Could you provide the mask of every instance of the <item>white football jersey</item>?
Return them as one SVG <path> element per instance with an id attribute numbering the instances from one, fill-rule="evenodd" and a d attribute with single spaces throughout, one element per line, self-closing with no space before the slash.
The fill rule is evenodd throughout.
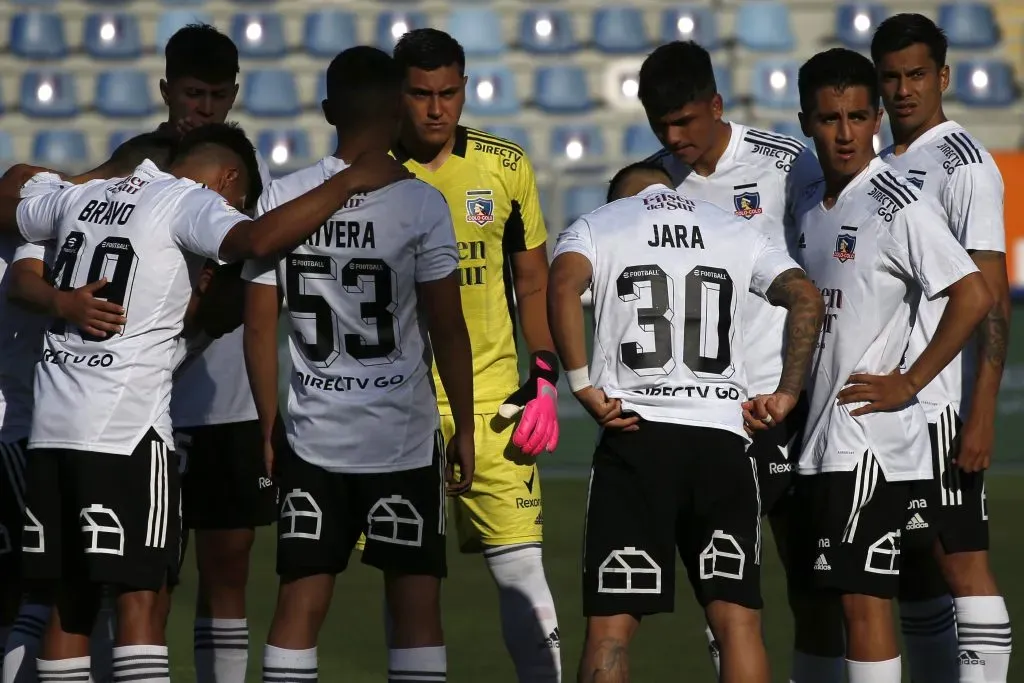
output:
<path id="1" fill-rule="evenodd" d="M 711 203 L 692 200 L 663 185 L 653 185 L 634 197 L 618 200 L 578 219 L 558 237 L 554 255 L 577 252 L 591 261 L 595 330 L 590 375 L 592 383 L 647 420 L 729 430 L 749 440 L 743 429 L 741 403 L 748 398 L 746 372 L 749 309 L 742 304 L 747 292 L 762 297 L 779 274 L 799 267 L 781 247 L 744 220 Z"/>
<path id="2" fill-rule="evenodd" d="M 274 264 L 247 263 L 242 275 L 249 281 L 282 287 L 292 330 L 288 340 L 292 364 L 286 409 L 282 411 L 287 438 L 298 457 L 331 472 L 390 472 L 429 466 L 439 417 L 431 375 L 432 353 L 425 325 L 418 312 L 417 284 L 442 279 L 456 270 L 458 258 L 449 208 L 440 192 L 419 180 L 406 180 L 352 199 L 303 244 Z M 275 181 L 260 201 L 260 214 L 317 187 L 347 167 L 342 160 L 328 156 L 315 165 Z"/>
<path id="3" fill-rule="evenodd" d="M 791 137 L 730 122 L 731 130 L 730 140 L 713 173 L 705 178 L 664 150 L 653 157 L 668 170 L 679 191 L 688 197 L 709 201 L 747 221 L 752 227 L 784 245 L 786 217 L 790 214 L 793 198 L 802 188 L 821 177 L 821 171 L 815 155 L 799 141 Z M 782 353 L 786 310 L 770 304 L 760 297 L 747 297 L 744 304 L 751 309 L 747 316 L 750 333 L 746 336 L 750 345 L 746 352 L 747 372 L 751 395 L 774 393 L 781 375 L 783 357 Z"/>
<path id="4" fill-rule="evenodd" d="M 838 405 L 836 397 L 855 373 L 885 375 L 899 368 L 908 344 L 912 322 L 922 294 L 931 299 L 962 278 L 978 269 L 945 226 L 946 220 L 939 203 L 910 184 L 891 167 L 876 158 L 843 189 L 831 210 L 821 204 L 824 182 L 809 187 L 796 209 L 797 257 L 822 294 L 827 312 L 807 387 L 811 407 L 798 467 L 801 475 L 853 470 L 866 451 L 872 451 L 888 482 L 931 478 L 929 438 L 924 410 L 916 399 L 900 409 L 854 417 L 849 413 L 864 404 Z"/>
<path id="5" fill-rule="evenodd" d="M 174 178 L 146 160 L 128 178 L 93 181 L 20 202 L 17 219 L 24 239 L 34 243 L 53 239 L 59 245 L 52 271 L 55 285 L 71 290 L 106 276 L 108 283 L 101 297 L 125 307 L 127 320 L 122 332 L 108 339 L 95 338 L 60 320 L 48 330 L 35 380 L 35 400 L 30 447 L 60 448 L 129 455 L 151 427 L 170 445 L 172 441 L 169 411 L 172 365 L 191 290 L 190 270 L 198 257 L 217 259 L 221 242 L 233 226 L 249 219 L 228 205 L 220 195 L 190 180 Z"/>
<path id="6" fill-rule="evenodd" d="M 248 380 L 243 351 L 243 328 L 239 328 L 211 342 L 175 379 L 172 393 L 171 414 L 174 428 L 180 428 L 234 423 L 258 419 Z M 269 167 L 257 151 L 257 161 L 265 192 L 272 182 Z"/>
<path id="7" fill-rule="evenodd" d="M 960 125 L 953 121 L 947 121 L 932 128 L 912 143 L 902 154 L 894 155 L 892 146 L 882 151 L 881 158 L 897 170 L 924 193 L 936 198 L 944 208 L 953 235 L 966 250 L 1005 252 L 1004 207 L 1004 187 L 1000 172 L 989 152 Z M 973 390 L 977 359 L 975 346 L 971 343 L 918 395 L 930 422 L 937 422 L 940 413 L 948 406 L 961 415 L 966 415 Z M 918 358 L 934 334 L 945 307 L 946 299 L 922 300 L 906 357 L 908 366 Z"/>

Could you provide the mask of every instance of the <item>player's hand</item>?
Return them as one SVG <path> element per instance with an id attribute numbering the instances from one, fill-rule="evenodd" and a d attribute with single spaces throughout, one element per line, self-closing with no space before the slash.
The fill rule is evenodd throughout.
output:
<path id="1" fill-rule="evenodd" d="M 275 455 L 271 439 L 270 441 L 269 439 L 263 441 L 263 461 L 267 477 L 273 479 L 273 475 L 275 459 Z"/>
<path id="2" fill-rule="evenodd" d="M 52 173 L 62 175 L 57 172 L 44 167 L 27 164 L 15 164 L 8 169 L 0 179 L 0 196 L 16 197 L 20 196 L 21 189 L 31 178 L 40 173 Z"/>
<path id="3" fill-rule="evenodd" d="M 447 492 L 449 496 L 458 496 L 467 493 L 471 487 L 475 469 L 475 444 L 473 434 L 457 431 L 447 445 L 445 475 L 447 486 Z M 458 478 L 455 477 L 455 464 L 459 467 Z"/>
<path id="4" fill-rule="evenodd" d="M 837 395 L 839 405 L 864 402 L 868 404 L 850 412 L 855 417 L 871 413 L 891 410 L 905 405 L 918 393 L 907 376 L 898 368 L 888 375 L 855 374 L 850 376 L 846 386 Z"/>
<path id="5" fill-rule="evenodd" d="M 384 152 L 366 152 L 357 157 L 349 168 L 344 171 L 351 190 L 355 192 L 370 192 L 400 181 L 416 177 L 398 161 Z"/>
<path id="6" fill-rule="evenodd" d="M 56 292 L 54 300 L 57 316 L 72 323 L 80 330 L 88 334 L 100 337 L 118 333 L 122 330 L 126 320 L 123 307 L 96 297 L 96 293 L 108 284 L 106 277 L 73 290 Z"/>
<path id="7" fill-rule="evenodd" d="M 777 426 L 783 422 L 796 405 L 798 399 L 787 392 L 776 392 L 771 394 L 758 395 L 742 404 L 742 409 L 745 430 L 751 435 L 755 432 L 769 429 Z"/>
<path id="8" fill-rule="evenodd" d="M 521 418 L 512 438 L 512 443 L 527 455 L 536 457 L 543 451 L 553 452 L 557 446 L 559 437 L 557 387 L 559 368 L 557 357 L 551 351 L 540 351 L 532 354 L 530 363 L 531 367 L 528 379 L 518 390 L 509 396 L 499 408 L 498 412 L 503 418 L 513 419 L 521 414 Z"/>
<path id="9" fill-rule="evenodd" d="M 966 473 L 974 473 L 983 471 L 989 468 L 994 441 L 994 421 L 983 416 L 976 418 L 972 416 L 964 425 L 959 435 L 960 445 L 958 454 L 953 461 L 954 465 Z"/>
<path id="10" fill-rule="evenodd" d="M 603 429 L 620 429 L 624 431 L 635 431 L 639 429 L 639 416 L 633 415 L 623 417 L 620 399 L 609 399 L 602 389 L 589 386 L 573 394 L 581 404 Z"/>
<path id="11" fill-rule="evenodd" d="M 242 325 L 243 321 L 245 283 L 241 277 L 242 261 L 233 264 L 217 266 L 209 270 L 205 265 L 196 288 L 200 295 L 198 306 L 195 315 L 195 325 L 214 340 L 233 331 Z"/>

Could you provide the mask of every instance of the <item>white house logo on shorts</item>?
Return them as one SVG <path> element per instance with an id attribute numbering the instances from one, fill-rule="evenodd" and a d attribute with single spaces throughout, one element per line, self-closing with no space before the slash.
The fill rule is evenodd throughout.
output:
<path id="1" fill-rule="evenodd" d="M 866 572 L 885 575 L 899 575 L 900 539 L 901 531 L 886 533 L 870 546 L 867 553 L 864 568 Z"/>
<path id="2" fill-rule="evenodd" d="M 746 557 L 744 552 L 732 535 L 720 530 L 715 530 L 709 543 L 699 556 L 700 566 L 700 579 L 705 580 L 716 577 L 728 579 L 742 580 L 743 576 Z"/>
<path id="3" fill-rule="evenodd" d="M 612 551 L 599 567 L 598 582 L 598 592 L 616 594 L 661 594 L 661 568 L 646 551 L 638 550 L 634 546 Z"/>
<path id="4" fill-rule="evenodd" d="M 27 506 L 25 509 L 26 522 L 23 528 L 22 552 L 27 553 L 45 553 L 45 533 L 41 523 Z"/>
<path id="5" fill-rule="evenodd" d="M 6 526 L 0 523 L 0 555 L 8 554 L 12 552 L 13 549 L 9 532 Z"/>
<path id="6" fill-rule="evenodd" d="M 369 511 L 367 519 L 368 527 L 365 538 L 386 543 L 417 547 L 422 546 L 423 519 L 411 502 L 398 494 L 378 500 Z"/>
<path id="7" fill-rule="evenodd" d="M 119 519 L 113 510 L 100 504 L 93 504 L 81 510 L 78 520 L 82 523 L 81 529 L 86 541 L 85 554 L 105 554 L 123 556 L 124 552 L 124 529 Z"/>
<path id="8" fill-rule="evenodd" d="M 279 523 L 280 539 L 299 539 L 320 540 L 322 525 L 322 512 L 320 507 L 309 493 L 296 488 L 287 494 L 282 504 Z"/>

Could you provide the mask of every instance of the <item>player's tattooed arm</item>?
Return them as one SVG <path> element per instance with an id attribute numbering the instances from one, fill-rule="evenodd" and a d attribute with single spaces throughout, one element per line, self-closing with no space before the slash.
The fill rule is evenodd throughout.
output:
<path id="1" fill-rule="evenodd" d="M 1005 253 L 990 251 L 973 251 L 971 256 L 985 280 L 994 299 L 994 305 L 977 329 L 981 367 L 988 366 L 997 372 L 1000 378 L 1006 360 L 1011 310 Z"/>
<path id="2" fill-rule="evenodd" d="M 795 268 L 783 272 L 772 283 L 765 295 L 773 305 L 787 308 L 785 352 L 782 373 L 777 391 L 797 397 L 802 389 L 809 365 L 818 341 L 825 311 L 820 293 L 806 276 L 803 270 Z"/>

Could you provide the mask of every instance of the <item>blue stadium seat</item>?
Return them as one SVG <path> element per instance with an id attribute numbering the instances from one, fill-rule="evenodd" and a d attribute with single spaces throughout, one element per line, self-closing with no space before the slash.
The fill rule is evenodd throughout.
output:
<path id="1" fill-rule="evenodd" d="M 546 54 L 568 53 L 576 50 L 578 46 L 575 38 L 570 15 L 562 10 L 546 10 L 527 10 L 520 15 L 519 28 L 519 47 L 525 51 L 533 53 Z"/>
<path id="2" fill-rule="evenodd" d="M 306 164 L 310 159 L 311 154 L 309 140 L 306 131 L 297 129 L 261 130 L 257 135 L 256 142 L 256 148 L 267 162 L 272 174 L 289 172 Z"/>
<path id="3" fill-rule="evenodd" d="M 663 147 L 654 134 L 649 124 L 645 122 L 631 125 L 625 130 L 623 140 L 623 155 L 630 159 L 636 159 L 645 158 L 658 151 Z"/>
<path id="4" fill-rule="evenodd" d="M 639 9 L 628 7 L 611 7 L 594 10 L 592 31 L 593 41 L 598 50 L 608 53 L 629 53 L 642 52 L 648 49 L 650 43 L 647 37 L 643 14 Z"/>
<path id="5" fill-rule="evenodd" d="M 280 58 L 286 54 L 287 48 L 284 33 L 283 21 L 280 14 L 271 12 L 237 14 L 233 17 L 231 23 L 230 35 L 237 46 L 241 57 L 258 58 Z"/>
<path id="6" fill-rule="evenodd" d="M 274 117 L 297 116 L 301 110 L 294 76 L 290 71 L 277 69 L 251 71 L 246 74 L 243 95 L 244 108 L 250 113 L 256 116 Z"/>
<path id="7" fill-rule="evenodd" d="M 150 94 L 148 74 L 142 71 L 132 70 L 103 71 L 97 78 L 94 105 L 96 110 L 105 116 L 114 117 L 140 117 L 149 115 L 154 110 L 154 104 Z"/>
<path id="8" fill-rule="evenodd" d="M 322 71 L 317 82 L 317 87 L 315 96 L 314 107 L 317 108 L 321 107 L 322 102 L 327 98 L 326 79 L 326 71 Z"/>
<path id="9" fill-rule="evenodd" d="M 797 87 L 797 80 L 799 63 L 793 60 L 785 59 L 774 59 L 757 61 L 753 71 L 751 87 L 754 104 L 758 106 L 777 109 L 797 109 L 799 105 L 799 95 Z"/>
<path id="10" fill-rule="evenodd" d="M 158 18 L 156 32 L 155 47 L 157 51 L 162 53 L 169 39 L 180 29 L 189 24 L 200 23 L 212 24 L 212 16 L 207 12 L 198 10 L 182 9 L 171 9 L 163 12 Z"/>
<path id="11" fill-rule="evenodd" d="M 568 188 L 563 196 L 563 219 L 566 227 L 581 216 L 603 206 L 606 202 L 607 186 L 602 184 L 579 186 Z"/>
<path id="12" fill-rule="evenodd" d="M 556 127 L 551 131 L 549 153 L 551 161 L 558 163 L 592 167 L 603 159 L 605 155 L 605 145 L 601 129 L 595 125 L 569 125 Z"/>
<path id="13" fill-rule="evenodd" d="M 1013 103 L 1018 94 L 1014 81 L 1012 66 L 1000 60 L 975 59 L 961 61 L 954 66 L 954 92 L 957 98 L 966 105 L 976 107 L 1006 107 Z"/>
<path id="14" fill-rule="evenodd" d="M 351 12 L 339 10 L 326 9 L 310 12 L 305 18 L 303 43 L 307 51 L 314 56 L 332 58 L 345 49 L 359 44 L 355 15 Z"/>
<path id="15" fill-rule="evenodd" d="M 142 53 L 142 44 L 140 30 L 137 18 L 132 14 L 123 13 L 121 14 L 92 14 L 86 18 L 84 26 L 83 44 L 86 51 L 90 56 L 99 59 L 127 59 L 140 57 Z"/>
<path id="16" fill-rule="evenodd" d="M 78 114 L 77 93 L 74 77 L 68 73 L 29 71 L 22 75 L 20 91 L 21 110 L 29 117 L 70 117 Z"/>
<path id="17" fill-rule="evenodd" d="M 492 8 L 476 6 L 464 7 L 451 8 L 447 22 L 447 32 L 461 44 L 468 55 L 493 56 L 501 54 L 505 47 L 501 18 L 498 12 Z"/>
<path id="18" fill-rule="evenodd" d="M 81 130 L 65 129 L 39 131 L 35 135 L 32 145 L 32 158 L 36 164 L 51 168 L 61 169 L 78 166 L 85 163 L 89 160 L 88 148 L 85 135 Z"/>
<path id="19" fill-rule="evenodd" d="M 13 140 L 9 134 L 4 131 L 0 131 L 0 164 L 9 165 L 15 160 L 15 153 Z"/>
<path id="20" fill-rule="evenodd" d="M 466 97 L 466 112 L 473 115 L 506 115 L 516 113 L 519 108 L 519 99 L 517 95 L 514 75 L 508 66 L 497 64 L 490 65 L 475 65 L 467 68 L 468 79 Z"/>
<path id="21" fill-rule="evenodd" d="M 835 17 L 835 31 L 838 42 L 848 48 L 857 50 L 868 48 L 876 27 L 889 15 L 885 7 L 879 5 L 862 3 L 841 4 L 837 9 Z"/>
<path id="22" fill-rule="evenodd" d="M 535 74 L 534 95 L 536 105 L 544 111 L 555 113 L 575 113 L 589 110 L 593 104 L 589 95 L 586 74 L 581 67 L 561 65 L 561 66 L 540 67 Z"/>
<path id="23" fill-rule="evenodd" d="M 715 77 L 717 89 L 723 100 L 724 106 L 728 107 L 735 103 L 736 95 L 733 85 L 733 79 L 732 70 L 726 66 L 719 66 L 720 60 L 713 63 L 713 73 Z"/>
<path id="24" fill-rule="evenodd" d="M 531 147 L 529 134 L 526 129 L 520 126 L 506 125 L 488 125 L 483 129 L 492 135 L 506 139 L 520 146 L 529 156 Z"/>
<path id="25" fill-rule="evenodd" d="M 19 57 L 36 60 L 64 58 L 67 53 L 67 48 L 62 18 L 58 13 L 29 12 L 15 15 L 11 21 L 9 39 L 11 52 Z"/>
<path id="26" fill-rule="evenodd" d="M 376 35 L 377 47 L 390 53 L 400 37 L 409 30 L 427 27 L 429 23 L 426 14 L 416 11 L 408 12 L 384 12 L 379 15 L 377 21 Z"/>
<path id="27" fill-rule="evenodd" d="M 718 33 L 716 17 L 710 7 L 703 6 L 686 6 L 673 9 L 667 9 L 663 11 L 661 19 L 662 33 L 661 37 L 663 42 L 669 42 L 677 40 L 692 40 L 709 50 L 714 50 L 720 47 L 720 39 Z"/>
<path id="28" fill-rule="evenodd" d="M 772 0 L 749 0 L 738 7 L 735 22 L 735 35 L 740 46 L 752 51 L 765 52 L 788 52 L 794 49 L 795 41 L 792 31 L 789 10 L 786 4 Z"/>
<path id="29" fill-rule="evenodd" d="M 969 2 L 946 3 L 939 7 L 937 24 L 945 31 L 950 47 L 964 49 L 986 49 L 997 45 L 1000 39 L 999 28 L 994 17 L 992 8 L 988 4 Z"/>
<path id="30" fill-rule="evenodd" d="M 113 132 L 108 136 L 107 149 L 108 156 L 112 154 L 119 146 L 128 140 L 148 131 L 138 130 L 121 129 Z"/>

